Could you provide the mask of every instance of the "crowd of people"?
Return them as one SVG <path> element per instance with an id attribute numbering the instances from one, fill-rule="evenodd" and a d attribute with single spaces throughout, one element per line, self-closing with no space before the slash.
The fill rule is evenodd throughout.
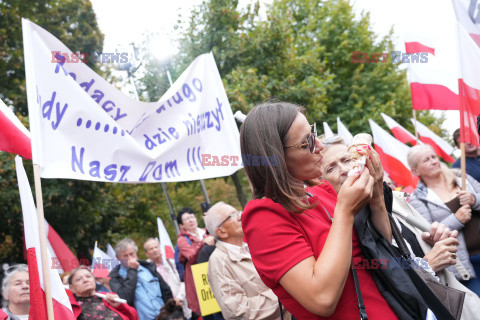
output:
<path id="1" fill-rule="evenodd" d="M 379 156 L 369 144 L 353 145 L 354 152 L 365 159 L 364 168 L 352 159 L 352 148 L 340 137 L 318 138 L 315 124 L 309 124 L 302 107 L 287 102 L 271 101 L 256 106 L 248 114 L 240 130 L 241 153 L 277 160 L 274 163 L 244 164 L 254 195 L 242 212 L 225 202 L 219 202 L 204 211 L 205 229 L 199 227 L 196 213 L 190 208 L 182 208 L 176 217 L 181 230 L 177 239 L 178 259 L 168 259 L 162 255 L 159 241 L 151 237 L 142 244 L 147 260 L 139 260 L 137 243 L 127 237 L 116 244 L 115 253 L 120 262 L 109 274 L 109 281 L 96 279 L 90 268 L 82 266 L 63 276 L 76 319 L 137 319 L 141 320 L 168 319 L 202 319 L 200 305 L 193 277 L 192 265 L 208 261 L 207 280 L 222 312 L 205 315 L 203 319 L 403 319 L 480 319 L 480 309 L 480 184 L 477 180 L 480 151 L 474 146 L 467 146 L 469 160 L 465 185 L 456 170 L 440 162 L 433 149 L 427 145 L 412 146 L 407 160 L 413 173 L 421 179 L 411 196 L 391 189 Z M 17 265 L 7 271 L 2 283 L 3 307 L 0 319 L 28 319 L 30 303 L 27 265 Z M 455 132 L 454 140 L 457 145 L 459 136 Z"/>

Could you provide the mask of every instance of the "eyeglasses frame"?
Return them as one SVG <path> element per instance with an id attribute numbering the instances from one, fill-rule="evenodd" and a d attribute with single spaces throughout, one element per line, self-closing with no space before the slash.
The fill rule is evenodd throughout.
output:
<path id="1" fill-rule="evenodd" d="M 316 123 L 315 123 L 311 125 L 309 125 L 313 127 L 313 133 L 309 136 L 307 138 L 307 142 L 305 143 L 299 143 L 289 146 L 283 147 L 286 149 L 294 147 L 299 149 L 303 147 L 304 145 L 308 145 L 309 149 L 309 150 L 312 154 L 315 153 L 316 147 L 317 132 L 316 129 Z M 312 145 L 312 147 L 308 142 L 311 137 Z"/>

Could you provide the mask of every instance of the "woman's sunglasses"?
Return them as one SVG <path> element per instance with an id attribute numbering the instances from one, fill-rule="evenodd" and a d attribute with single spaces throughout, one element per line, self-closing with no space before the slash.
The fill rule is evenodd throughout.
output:
<path id="1" fill-rule="evenodd" d="M 313 154 L 315 152 L 316 148 L 316 140 L 317 134 L 316 127 L 316 123 L 310 126 L 313 126 L 313 133 L 307 138 L 307 142 L 305 143 L 301 143 L 285 147 L 286 149 L 294 147 L 297 148 L 302 149 L 306 149 L 308 146 L 309 151 Z"/>

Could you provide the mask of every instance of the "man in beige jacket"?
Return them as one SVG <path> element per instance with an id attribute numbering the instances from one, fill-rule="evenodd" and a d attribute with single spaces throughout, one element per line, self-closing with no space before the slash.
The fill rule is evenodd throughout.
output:
<path id="1" fill-rule="evenodd" d="M 240 219 L 240 213 L 233 207 L 222 202 L 218 202 L 206 212 L 205 222 L 207 230 L 217 239 L 215 251 L 210 255 L 208 270 L 208 279 L 214 295 L 220 306 L 224 319 L 280 319 L 280 314 L 278 298 L 261 280 L 253 264 L 247 245 L 243 241 L 244 236 Z M 284 319 L 290 319 L 290 315 L 284 315 Z"/>

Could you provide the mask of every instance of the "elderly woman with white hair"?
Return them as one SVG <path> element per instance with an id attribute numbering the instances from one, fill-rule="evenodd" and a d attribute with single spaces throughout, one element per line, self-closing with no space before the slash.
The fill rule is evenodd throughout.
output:
<path id="1" fill-rule="evenodd" d="M 411 204 L 430 224 L 436 221 L 444 224 L 452 230 L 458 230 L 458 236 L 459 244 L 457 254 L 458 258 L 465 267 L 471 278 L 463 283 L 470 289 L 480 295 L 480 283 L 470 259 L 480 253 L 480 244 L 479 225 L 476 226 L 474 232 L 467 234 L 475 236 L 472 240 L 466 238 L 466 228 L 475 227 L 468 223 L 472 218 L 472 211 L 480 211 L 480 183 L 471 177 L 467 175 L 465 188 L 462 188 L 462 182 L 459 176 L 459 172 L 448 168 L 445 164 L 441 163 L 432 147 L 424 144 L 412 147 L 408 153 L 407 160 L 413 174 L 419 176 L 420 180 L 410 199 Z M 455 268 L 449 267 L 450 271 L 454 272 L 458 279 L 462 279 Z"/>
<path id="2" fill-rule="evenodd" d="M 12 320 L 28 320 L 29 316 L 30 304 L 29 281 L 28 266 L 24 264 L 20 264 L 8 269 L 2 283 L 3 306 L 2 310 L 8 317 L 5 319 Z"/>

